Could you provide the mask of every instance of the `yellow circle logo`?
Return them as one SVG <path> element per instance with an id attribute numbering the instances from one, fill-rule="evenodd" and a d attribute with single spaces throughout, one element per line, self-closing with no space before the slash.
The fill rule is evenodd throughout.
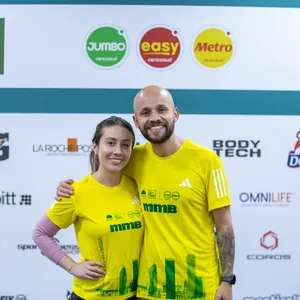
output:
<path id="1" fill-rule="evenodd" d="M 203 66 L 207 68 L 216 69 L 224 66 L 231 60 L 234 50 L 234 46 L 233 41 L 231 37 L 231 33 L 218 28 L 210 28 L 202 31 L 195 39 L 193 45 L 193 49 L 194 55 L 197 61 Z"/>

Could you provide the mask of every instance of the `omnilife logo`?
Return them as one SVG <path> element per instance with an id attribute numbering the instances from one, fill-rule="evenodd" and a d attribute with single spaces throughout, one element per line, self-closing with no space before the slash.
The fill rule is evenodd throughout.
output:
<path id="1" fill-rule="evenodd" d="M 224 66 L 228 64 L 232 58 L 234 51 L 234 44 L 231 32 L 218 28 L 207 28 L 199 33 L 196 37 L 193 44 L 193 51 L 196 61 L 206 68 L 212 69 L 216 69 Z"/>
<path id="2" fill-rule="evenodd" d="M 296 294 L 295 294 L 291 296 L 283 296 L 279 294 L 274 294 L 270 296 L 248 296 L 243 298 L 243 300 L 300 300 L 300 295 Z"/>
<path id="3" fill-rule="evenodd" d="M 0 19 L 0 75 L 4 74 L 4 39 L 5 19 L 1 18 Z"/>
<path id="4" fill-rule="evenodd" d="M 138 44 L 139 49 L 138 50 L 141 59 L 146 65 L 156 69 L 164 69 L 168 68 L 178 61 L 181 51 L 181 43 L 179 37 L 178 31 L 165 26 L 160 26 L 158 27 L 153 27 L 144 32 Z"/>
<path id="5" fill-rule="evenodd" d="M 112 68 L 117 66 L 124 61 L 125 58 L 128 51 L 128 44 L 124 29 L 121 29 L 113 25 L 107 26 L 108 25 L 99 27 L 91 32 L 88 37 L 86 41 L 86 51 L 88 56 L 93 63 L 98 66 L 105 69 Z"/>

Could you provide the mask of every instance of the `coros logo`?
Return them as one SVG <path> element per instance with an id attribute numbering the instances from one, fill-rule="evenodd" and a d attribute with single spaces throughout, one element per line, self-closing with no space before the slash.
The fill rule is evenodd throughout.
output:
<path id="1" fill-rule="evenodd" d="M 112 26 L 103 26 L 96 29 L 91 33 L 87 39 L 86 44 L 86 51 L 88 56 L 93 63 L 102 68 L 106 69 L 115 67 L 119 65 L 125 58 L 128 51 L 128 43 L 125 35 L 125 31 L 116 27 Z"/>
<path id="2" fill-rule="evenodd" d="M 217 28 L 208 28 L 199 33 L 195 39 L 193 45 L 193 51 L 196 61 L 200 63 L 203 67 L 212 69 L 216 69 L 224 66 L 229 63 L 232 57 L 234 50 L 234 44 L 230 32 Z"/>
<path id="3" fill-rule="evenodd" d="M 178 59 L 182 50 L 181 43 L 179 38 L 178 31 L 165 26 L 163 27 L 154 27 L 146 31 L 142 36 L 138 44 L 139 49 L 138 50 L 141 59 L 146 65 L 156 69 L 165 69 L 173 65 Z"/>

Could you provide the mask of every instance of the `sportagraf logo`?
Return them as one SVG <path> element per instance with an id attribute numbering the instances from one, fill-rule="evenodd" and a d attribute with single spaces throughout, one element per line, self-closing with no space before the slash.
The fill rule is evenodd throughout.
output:
<path id="1" fill-rule="evenodd" d="M 277 253 L 277 251 L 276 250 L 274 254 L 272 251 L 280 247 L 278 234 L 270 230 L 262 235 L 260 238 L 260 245 L 265 251 L 270 252 L 272 253 L 268 254 L 262 253 L 256 254 L 258 253 L 252 254 L 248 254 L 247 256 L 247 260 L 265 261 L 268 260 L 276 261 L 280 260 L 290 260 L 291 258 L 291 254 L 287 254 Z"/>
<path id="2" fill-rule="evenodd" d="M 81 252 L 76 244 L 60 244 L 60 241 L 56 238 L 54 238 L 54 239 L 60 247 L 63 250 L 69 255 L 77 255 Z M 34 244 L 18 244 L 17 247 L 18 250 L 26 251 L 29 250 L 38 250 L 37 246 Z M 43 255 L 42 251 L 41 254 Z"/>
<path id="3" fill-rule="evenodd" d="M 299 168 L 300 166 L 300 131 L 298 131 L 297 135 L 296 133 L 297 140 L 296 142 L 293 150 L 289 152 L 287 165 L 291 168 Z"/>
<path id="4" fill-rule="evenodd" d="M 218 69 L 227 65 L 232 59 L 234 52 L 234 43 L 232 38 L 232 34 L 230 31 L 219 28 L 206 28 L 198 34 L 194 40 L 193 45 L 193 52 L 196 62 L 202 66 L 208 69 Z"/>
<path id="5" fill-rule="evenodd" d="M 213 149 L 217 154 L 218 156 L 231 157 L 248 158 L 261 157 L 261 150 L 259 147 L 260 140 L 213 140 Z"/>
<path id="6" fill-rule="evenodd" d="M 245 300 L 300 300 L 300 296 L 299 294 L 295 294 L 291 296 L 284 296 L 280 294 L 273 294 L 269 296 L 247 296 L 242 299 Z"/>
<path id="7" fill-rule="evenodd" d="M 180 55 L 182 51 L 182 44 L 180 41 L 178 30 L 176 30 L 166 26 L 157 26 L 149 29 L 143 33 L 139 41 L 138 46 L 138 52 L 141 59 L 144 64 L 154 69 L 162 70 L 167 69 L 174 65 L 179 59 Z"/>
<path id="8" fill-rule="evenodd" d="M 294 192 L 243 192 L 239 194 L 239 200 L 241 203 L 243 207 L 289 207 L 296 195 Z"/>
<path id="9" fill-rule="evenodd" d="M 106 25 L 97 28 L 90 33 L 87 39 L 85 44 L 86 50 L 87 55 L 92 63 L 97 66 L 103 69 L 108 69 L 116 67 L 120 65 L 125 59 L 127 55 L 128 51 L 128 41 L 126 37 L 125 30 L 112 25 Z"/>
<path id="10" fill-rule="evenodd" d="M 4 56 L 5 38 L 5 20 L 4 18 L 0 18 L 0 75 L 3 75 L 4 73 Z"/>
<path id="11" fill-rule="evenodd" d="M 46 155 L 47 156 L 87 156 L 90 154 L 92 145 L 82 144 L 78 144 L 78 139 L 76 138 L 68 138 L 66 144 L 53 144 L 37 145 L 33 145 L 32 149 L 34 153 L 42 153 Z"/>
<path id="12" fill-rule="evenodd" d="M 9 138 L 9 133 L 0 133 L 0 161 L 1 161 L 5 160 L 9 158 L 9 144 L 8 146 Z"/>

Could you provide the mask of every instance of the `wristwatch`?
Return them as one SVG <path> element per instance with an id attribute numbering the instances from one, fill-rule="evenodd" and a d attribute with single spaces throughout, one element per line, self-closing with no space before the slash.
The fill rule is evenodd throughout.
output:
<path id="1" fill-rule="evenodd" d="M 234 285 L 236 282 L 236 276 L 234 275 L 230 275 L 232 276 L 221 276 L 221 282 L 227 282 L 231 284 L 232 285 Z"/>

